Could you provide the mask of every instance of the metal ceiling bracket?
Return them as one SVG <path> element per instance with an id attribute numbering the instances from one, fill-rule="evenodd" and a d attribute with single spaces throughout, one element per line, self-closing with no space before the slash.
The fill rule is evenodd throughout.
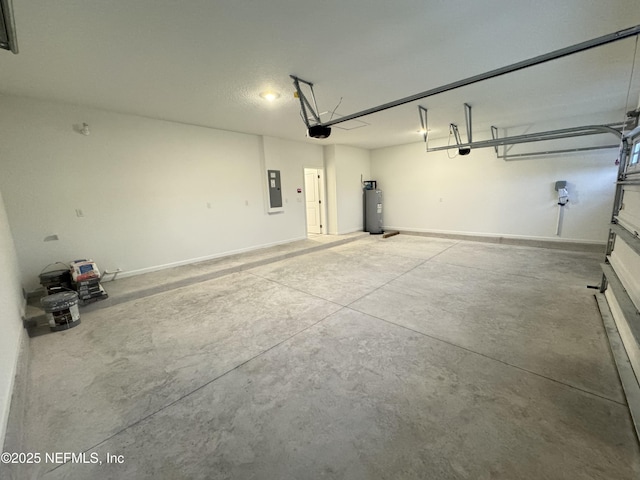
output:
<path id="1" fill-rule="evenodd" d="M 472 143 L 472 115 L 471 106 L 465 102 L 464 106 L 465 112 L 465 120 L 467 132 L 467 135 L 468 143 Z"/>
<path id="2" fill-rule="evenodd" d="M 296 94 L 301 106 L 301 115 L 305 124 L 309 128 L 314 125 L 317 125 L 321 123 L 313 88 L 313 83 L 303 80 L 293 75 L 289 75 L 293 80 L 294 85 L 296 89 Z M 303 91 L 301 85 L 301 83 L 308 87 L 314 105 L 312 105 Z M 312 117 L 315 123 L 311 124 L 310 117 Z"/>
<path id="3" fill-rule="evenodd" d="M 418 109 L 422 134 L 428 151 L 430 151 L 428 145 L 428 122 L 427 109 L 418 105 Z M 465 120 L 467 131 L 468 144 L 472 142 L 472 128 L 471 105 L 464 103 L 465 113 Z M 460 145 L 462 142 L 460 135 L 458 125 L 451 123 L 450 126 L 450 131 L 454 134 L 456 141 L 456 145 Z"/>
<path id="4" fill-rule="evenodd" d="M 590 135 L 603 134 L 607 133 L 615 135 L 618 139 L 622 139 L 622 133 L 614 128 L 606 125 L 589 125 L 527 134 L 508 137 L 496 138 L 489 140 L 437 147 L 427 149 L 428 152 L 446 150 L 456 148 L 469 148 L 473 149 L 491 147 L 511 145 L 540 141 L 555 140 L 559 139 Z M 492 128 L 492 135 L 495 133 Z"/>
<path id="5" fill-rule="evenodd" d="M 505 160 L 512 158 L 520 158 L 544 155 L 571 153 L 594 150 L 615 148 L 619 145 L 610 145 L 539 151 L 520 154 L 507 155 L 507 146 L 524 143 L 554 140 L 582 136 L 608 133 L 613 134 L 619 139 L 623 136 L 621 131 L 617 128 L 620 124 L 593 125 L 576 127 L 500 138 L 497 126 L 491 126 L 491 133 L 492 139 L 478 142 L 472 142 L 472 107 L 465 102 L 465 120 L 467 128 L 468 143 L 462 143 L 461 137 L 458 126 L 452 122 L 449 126 L 450 133 L 454 135 L 456 144 L 429 148 L 428 143 L 428 136 L 427 109 L 418 105 L 419 115 L 427 152 L 455 149 L 471 149 L 493 147 L 497 158 Z M 499 149 L 500 145 L 504 147 L 504 152 L 500 156 Z"/>
<path id="6" fill-rule="evenodd" d="M 491 126 L 491 134 L 493 139 L 496 140 L 498 139 L 498 128 L 494 126 Z M 495 147 L 494 145 L 494 149 L 497 157 L 500 158 L 497 144 Z"/>
<path id="7" fill-rule="evenodd" d="M 15 54 L 19 53 L 18 48 L 15 21 L 13 10 L 12 0 L 0 0 L 0 49 L 8 50 Z"/>
<path id="8" fill-rule="evenodd" d="M 578 152 L 598 150 L 619 148 L 619 144 L 612 144 L 608 145 L 563 149 L 561 149 L 542 151 L 530 152 L 518 154 L 513 154 L 507 155 L 506 152 L 502 155 L 498 155 L 498 158 L 501 159 L 506 160 L 518 158 L 526 158 L 536 156 L 557 154 L 574 153 Z M 495 147 L 496 151 L 498 147 Z"/>
<path id="9" fill-rule="evenodd" d="M 471 151 L 470 147 L 462 146 L 462 143 L 458 127 L 456 124 L 450 123 L 450 132 L 453 132 L 456 142 L 456 146 L 460 155 L 468 155 Z M 469 145 L 469 143 L 466 144 Z M 429 151 L 429 149 L 426 150 Z"/>
<path id="10" fill-rule="evenodd" d="M 456 145 L 455 146 L 451 146 L 451 148 L 459 148 L 462 142 L 461 141 L 459 130 L 457 125 L 452 123 L 450 125 L 450 129 L 453 133 L 456 141 Z"/>
<path id="11" fill-rule="evenodd" d="M 418 106 L 418 110 L 420 119 L 421 129 L 422 135 L 427 148 L 428 150 L 428 124 L 427 109 L 421 106 Z"/>

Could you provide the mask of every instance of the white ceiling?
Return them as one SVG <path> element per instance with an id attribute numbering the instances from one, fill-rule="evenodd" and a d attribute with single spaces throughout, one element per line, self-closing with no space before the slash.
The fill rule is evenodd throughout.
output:
<path id="1" fill-rule="evenodd" d="M 149 117 L 242 132 L 305 140 L 305 130 L 289 74 L 294 74 L 314 83 L 320 111 L 331 111 L 343 100 L 335 112 L 346 115 L 612 32 L 640 24 L 639 0 L 394 0 L 107 0 L 13 0 L 20 54 L 0 51 L 0 92 L 49 99 Z M 463 102 L 473 105 L 474 138 L 487 138 L 490 124 L 501 128 L 562 126 L 623 120 L 625 107 L 636 108 L 640 91 L 640 58 L 627 102 L 636 39 L 629 39 L 360 119 L 371 125 L 346 132 L 335 127 L 330 139 L 305 141 L 343 144 L 371 148 L 420 141 L 418 103 L 429 109 L 429 125 L 435 137 L 448 135 L 448 123 L 455 122 L 464 130 Z M 259 92 L 269 89 L 280 91 L 282 97 L 271 104 L 259 98 Z"/>

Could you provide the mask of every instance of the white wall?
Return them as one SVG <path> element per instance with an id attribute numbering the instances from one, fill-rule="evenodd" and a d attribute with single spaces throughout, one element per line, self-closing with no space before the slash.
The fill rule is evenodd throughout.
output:
<path id="1" fill-rule="evenodd" d="M 2 332 L 0 336 L 0 446 L 4 444 L 4 440 L 11 399 L 12 390 L 17 363 L 21 336 L 24 332 L 22 327 L 23 301 L 18 268 L 18 263 L 5 209 L 2 195 L 0 194 L 0 328 Z"/>
<path id="2" fill-rule="evenodd" d="M 337 193 L 337 172 L 336 149 L 334 145 L 324 147 L 324 157 L 326 173 L 326 196 L 328 205 L 327 212 L 327 218 L 328 234 L 338 234 Z"/>
<path id="3" fill-rule="evenodd" d="M 7 212 L 16 246 L 24 286 L 29 290 L 37 287 L 39 272 L 50 262 L 90 257 L 103 269 L 121 268 L 128 274 L 305 238 L 306 228 L 303 195 L 295 192 L 296 187 L 303 187 L 303 166 L 323 166 L 322 146 L 217 130 L 37 100 L 0 95 L 0 189 L 4 194 Z M 284 206 L 283 213 L 268 215 L 265 204 L 265 167 L 281 169 Z M 73 127 L 88 122 L 91 132 L 89 136 L 80 135 Z M 43 241 L 52 234 L 60 236 L 58 241 Z M 82 210 L 84 217 L 76 216 L 76 209 Z"/>
<path id="4" fill-rule="evenodd" d="M 371 173 L 370 151 L 363 149 L 341 145 L 333 145 L 325 147 L 324 151 L 327 174 L 327 198 L 329 206 L 328 218 L 329 234 L 344 234 L 363 230 L 363 203 L 362 180 L 369 180 Z"/>
<path id="5" fill-rule="evenodd" d="M 281 188 L 283 207 L 290 218 L 281 227 L 296 228 L 290 232 L 290 236 L 304 236 L 306 231 L 306 209 L 304 189 L 304 168 L 323 168 L 324 164 L 322 147 L 313 145 L 265 136 L 264 141 L 264 153 L 265 169 L 281 170 Z M 274 221 L 280 220 L 281 213 L 275 215 Z M 267 202 L 268 192 L 265 188 L 265 202 Z M 302 193 L 296 193 L 298 188 L 302 189 Z M 265 173 L 264 182 L 265 187 L 267 178 Z"/>
<path id="6" fill-rule="evenodd" d="M 617 150 L 605 150 L 553 157 L 538 157 L 534 159 L 505 161 L 497 158 L 492 148 L 474 150 L 467 156 L 460 156 L 450 159 L 445 151 L 426 153 L 424 143 L 410 144 L 371 151 L 372 177 L 378 180 L 378 185 L 384 192 L 384 224 L 386 228 L 413 231 L 467 234 L 573 241 L 588 243 L 604 243 L 607 238 L 607 225 L 610 220 L 617 168 L 614 163 L 617 157 Z M 571 203 L 565 207 L 563 227 L 560 238 L 555 235 L 558 209 L 554 185 L 556 180 L 567 180 Z"/>

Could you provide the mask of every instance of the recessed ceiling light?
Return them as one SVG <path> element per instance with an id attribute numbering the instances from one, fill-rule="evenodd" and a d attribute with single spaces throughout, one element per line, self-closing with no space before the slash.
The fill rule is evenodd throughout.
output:
<path id="1" fill-rule="evenodd" d="M 268 101 L 273 101 L 280 97 L 280 93 L 273 91 L 265 91 L 260 93 L 260 97 Z"/>

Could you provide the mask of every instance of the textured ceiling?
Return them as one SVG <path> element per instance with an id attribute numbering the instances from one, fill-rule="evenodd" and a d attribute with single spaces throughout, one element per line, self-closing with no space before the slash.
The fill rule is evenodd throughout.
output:
<path id="1" fill-rule="evenodd" d="M 370 125 L 348 131 L 336 128 L 328 140 L 307 139 L 289 74 L 314 82 L 319 110 L 339 113 L 345 115 L 612 32 L 640 24 L 638 0 L 540 0 L 536 1 L 492 0 L 481 1 L 441 0 L 339 0 L 227 0 L 111 0 L 102 2 L 81 0 L 13 0 L 20 54 L 0 51 L 0 92 L 56 100 L 121 112 L 223 129 L 327 144 L 336 143 L 371 148 L 419 141 L 418 103 L 429 109 L 429 124 L 434 137 L 447 136 L 449 122 L 464 126 L 463 102 L 473 105 L 474 138 L 487 138 L 490 124 L 512 130 L 619 121 L 624 118 L 625 107 L 636 108 L 640 91 L 640 63 L 631 79 L 636 39 L 629 39 L 360 119 Z M 278 90 L 282 96 L 271 104 L 259 98 L 259 92 L 269 89 Z"/>

